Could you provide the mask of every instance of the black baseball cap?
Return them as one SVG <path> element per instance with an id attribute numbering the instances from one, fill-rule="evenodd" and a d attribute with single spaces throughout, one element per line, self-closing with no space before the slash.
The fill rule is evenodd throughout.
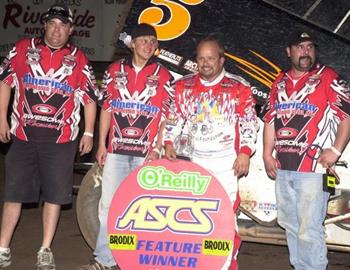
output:
<path id="1" fill-rule="evenodd" d="M 73 14 L 71 10 L 65 5 L 59 4 L 54 4 L 49 8 L 45 14 L 44 13 L 43 19 L 45 22 L 53 18 L 57 18 L 61 20 L 62 22 L 66 23 L 71 22 L 69 23 L 73 23 Z"/>
<path id="2" fill-rule="evenodd" d="M 292 32 L 289 37 L 288 42 L 288 46 L 297 45 L 302 42 L 309 41 L 313 42 L 315 45 L 315 41 L 313 37 L 310 33 L 310 32 L 302 30 L 298 30 L 293 32 Z"/>
<path id="3" fill-rule="evenodd" d="M 156 31 L 154 27 L 150 25 L 145 23 L 141 23 L 141 24 L 136 25 L 133 29 L 131 33 L 131 38 L 134 39 L 141 36 L 154 36 L 157 40 L 157 36 Z"/>

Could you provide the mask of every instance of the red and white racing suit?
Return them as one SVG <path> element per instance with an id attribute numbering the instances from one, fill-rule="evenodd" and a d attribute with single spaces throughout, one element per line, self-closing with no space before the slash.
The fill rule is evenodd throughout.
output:
<path id="1" fill-rule="evenodd" d="M 63 48 L 52 51 L 44 42 L 42 38 L 32 38 L 18 41 L 3 62 L 0 68 L 0 80 L 12 87 L 15 87 L 15 93 L 13 105 L 13 112 L 11 118 L 11 132 L 19 139 L 24 141 L 43 142 L 64 143 L 75 140 L 78 134 L 79 130 L 78 124 L 80 120 L 80 102 L 84 105 L 96 100 L 99 95 L 92 69 L 84 53 L 76 47 L 68 43 Z"/>
<path id="2" fill-rule="evenodd" d="M 324 169 L 316 163 L 320 148 L 324 148 L 330 147 L 334 142 L 338 124 L 340 122 L 349 116 L 350 109 L 349 96 L 349 89 L 345 86 L 345 82 L 341 80 L 333 69 L 325 66 L 318 66 L 310 71 L 303 77 L 299 79 L 295 85 L 288 72 L 280 74 L 275 81 L 272 88 L 269 101 L 263 109 L 262 114 L 264 121 L 271 124 L 274 124 L 276 136 L 275 150 L 282 170 L 298 171 L 303 172 L 319 172 L 324 173 Z M 318 144 L 319 148 L 313 147 Z"/>
<path id="3" fill-rule="evenodd" d="M 112 112 L 109 134 L 108 153 L 145 157 L 155 142 L 161 120 L 165 120 L 169 109 L 169 105 L 173 97 L 173 91 L 170 85 L 172 78 L 171 74 L 160 64 L 152 59 L 137 73 L 132 65 L 131 58 L 126 58 L 113 63 L 106 71 L 104 75 L 102 88 L 103 94 L 102 108 L 106 111 Z"/>
<path id="4" fill-rule="evenodd" d="M 186 76 L 175 83 L 175 105 L 171 110 L 164 137 L 165 143 L 173 143 L 177 153 L 184 148 L 186 153 L 190 156 L 191 160 L 210 171 L 223 186 L 231 201 L 235 212 L 239 204 L 237 178 L 234 174 L 232 167 L 238 153 L 243 153 L 250 155 L 254 152 L 258 126 L 251 88 L 245 80 L 238 76 L 230 74 L 224 70 L 213 82 L 206 82 L 197 74 Z M 232 261 L 230 257 L 222 269 L 237 269 L 236 257 L 240 243 L 240 238 L 236 233 Z"/>

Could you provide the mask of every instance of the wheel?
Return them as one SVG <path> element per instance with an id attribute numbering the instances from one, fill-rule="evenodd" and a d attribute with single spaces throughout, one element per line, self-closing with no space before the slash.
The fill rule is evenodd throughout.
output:
<path id="1" fill-rule="evenodd" d="M 98 210 L 100 197 L 101 197 L 102 171 L 96 162 L 89 170 L 83 179 L 79 188 L 76 204 L 76 210 L 78 223 L 82 234 L 85 240 L 92 249 L 94 249 L 96 245 L 96 241 L 98 233 L 99 227 Z"/>

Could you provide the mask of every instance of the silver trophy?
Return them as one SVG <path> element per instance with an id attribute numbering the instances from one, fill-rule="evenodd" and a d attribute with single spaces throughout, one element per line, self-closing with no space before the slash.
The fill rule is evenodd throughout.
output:
<path id="1" fill-rule="evenodd" d="M 176 151 L 177 157 L 178 158 L 180 159 L 191 160 L 194 148 L 193 147 L 193 138 L 190 134 L 186 134 L 182 133 L 180 135 L 175 138 L 174 145 Z"/>

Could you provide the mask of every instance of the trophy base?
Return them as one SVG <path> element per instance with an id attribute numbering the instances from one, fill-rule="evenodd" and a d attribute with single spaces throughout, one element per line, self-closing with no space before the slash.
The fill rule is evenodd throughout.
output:
<path id="1" fill-rule="evenodd" d="M 191 161 L 190 157 L 182 155 L 176 155 L 176 158 L 179 159 L 184 160 Z"/>

